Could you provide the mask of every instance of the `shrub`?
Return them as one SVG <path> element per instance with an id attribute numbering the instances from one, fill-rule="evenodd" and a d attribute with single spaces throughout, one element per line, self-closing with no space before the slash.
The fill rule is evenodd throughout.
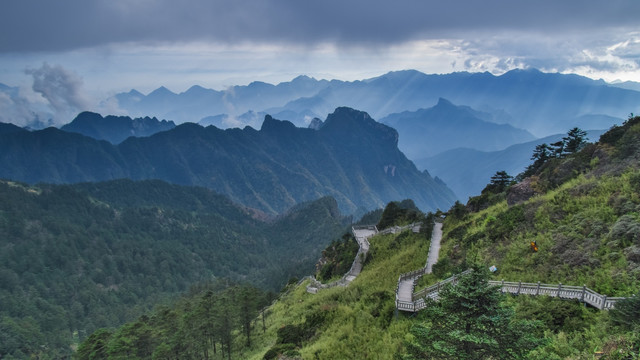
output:
<path id="1" fill-rule="evenodd" d="M 629 246 L 632 243 L 640 244 L 640 224 L 633 216 L 629 215 L 624 215 L 619 218 L 617 222 L 613 225 L 609 234 L 612 239 L 617 240 L 622 240 L 622 242 L 625 246 Z"/>
<path id="2" fill-rule="evenodd" d="M 277 330 L 277 339 L 276 344 L 294 344 L 300 346 L 305 337 L 305 332 L 301 325 L 286 325 Z"/>
<path id="3" fill-rule="evenodd" d="M 284 354 L 291 356 L 300 355 L 296 350 L 296 344 L 287 344 L 277 344 L 272 347 L 267 351 L 263 357 L 264 360 L 268 360 L 277 359 L 279 355 Z"/>

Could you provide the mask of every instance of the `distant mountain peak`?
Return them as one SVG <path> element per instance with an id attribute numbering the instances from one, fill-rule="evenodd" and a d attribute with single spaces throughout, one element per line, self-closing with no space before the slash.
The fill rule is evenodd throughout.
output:
<path id="1" fill-rule="evenodd" d="M 441 107 L 445 106 L 450 107 L 458 107 L 455 105 L 450 101 L 444 98 L 440 97 L 437 102 L 436 107 Z"/>
<path id="2" fill-rule="evenodd" d="M 393 128 L 376 121 L 366 112 L 346 107 L 339 107 L 332 113 L 328 115 L 321 129 L 322 132 L 331 134 L 334 139 L 342 139 L 353 138 L 354 133 L 363 138 L 370 137 L 380 140 L 380 144 L 384 144 L 392 147 L 396 147 L 398 142 L 398 132 Z"/>
<path id="3" fill-rule="evenodd" d="M 274 119 L 271 115 L 266 115 L 260 130 L 261 132 L 270 133 L 287 133 L 293 131 L 295 131 L 296 127 L 294 124 L 289 121 L 283 120 Z"/>
<path id="4" fill-rule="evenodd" d="M 369 82 L 383 80 L 389 80 L 395 82 L 401 82 L 410 81 L 419 78 L 426 77 L 427 75 L 419 71 L 409 69 L 411 70 L 405 70 L 391 71 L 383 75 L 370 79 L 364 81 Z"/>
<path id="5" fill-rule="evenodd" d="M 175 122 L 163 120 L 161 121 L 154 117 L 137 118 L 133 119 L 127 116 L 115 116 L 111 115 L 104 117 L 100 114 L 88 111 L 83 111 L 73 121 L 61 127 L 62 131 L 77 133 L 100 140 L 107 140 L 113 144 L 117 144 L 132 136 L 140 137 L 149 136 L 157 132 L 169 130 L 175 127 Z"/>
<path id="6" fill-rule="evenodd" d="M 164 86 L 161 86 L 147 95 L 148 96 L 160 96 L 173 95 L 177 95 Z"/>
<path id="7" fill-rule="evenodd" d="M 315 78 L 307 76 L 308 75 L 300 75 L 291 80 L 291 82 L 300 82 L 313 81 L 317 80 Z"/>
<path id="8" fill-rule="evenodd" d="M 324 124 L 322 120 L 317 117 L 312 119 L 308 127 L 309 128 L 315 130 L 319 130 Z"/>
<path id="9" fill-rule="evenodd" d="M 131 89 L 128 93 L 126 93 L 127 95 L 132 96 L 139 97 L 143 97 L 144 95 L 142 93 L 135 89 Z"/>
<path id="10" fill-rule="evenodd" d="M 329 114 L 326 119 L 324 127 L 330 127 L 337 123 L 343 124 L 348 123 L 361 123 L 365 124 L 370 123 L 375 123 L 375 121 L 369 115 L 369 114 L 363 111 L 357 110 L 347 107 L 337 107 L 334 112 Z"/>
<path id="11" fill-rule="evenodd" d="M 542 72 L 536 68 L 532 68 L 534 67 L 530 68 L 519 68 L 513 69 L 507 72 L 507 73 L 518 74 L 527 74 L 525 73 L 532 74 L 541 74 Z"/>
<path id="12" fill-rule="evenodd" d="M 183 93 L 188 95 L 205 93 L 213 90 L 207 89 L 199 85 L 192 85 L 188 90 Z"/>

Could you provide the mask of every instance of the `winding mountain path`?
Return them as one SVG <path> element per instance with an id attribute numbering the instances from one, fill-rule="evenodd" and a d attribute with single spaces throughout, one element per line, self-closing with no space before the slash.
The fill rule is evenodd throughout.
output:
<path id="1" fill-rule="evenodd" d="M 391 227 L 379 232 L 375 225 L 355 226 L 352 227 L 352 232 L 359 246 L 359 249 L 356 255 L 349 271 L 340 279 L 328 284 L 324 284 L 318 281 L 314 276 L 309 276 L 310 283 L 307 287 L 307 292 L 315 294 L 319 290 L 339 286 L 347 286 L 360 274 L 370 246 L 368 239 L 377 234 L 384 234 L 395 233 L 410 229 L 414 232 L 420 232 L 421 223 L 413 223 L 402 227 L 398 226 Z"/>
<path id="2" fill-rule="evenodd" d="M 396 292 L 396 304 L 401 303 L 412 303 L 415 286 L 419 278 L 425 274 L 431 273 L 433 265 L 437 262 L 440 248 L 440 243 L 442 236 L 442 222 L 436 222 L 433 228 L 427 261 L 424 268 L 406 274 L 400 275 Z"/>
<path id="3" fill-rule="evenodd" d="M 432 273 L 432 267 L 438 260 L 439 253 L 440 249 L 440 244 L 442 237 L 442 232 L 443 222 L 435 222 L 434 228 L 432 233 L 431 242 L 429 250 L 427 262 L 425 266 L 426 270 L 426 274 Z"/>
<path id="4" fill-rule="evenodd" d="M 442 222 L 436 222 L 433 231 L 427 262 L 424 268 L 399 276 L 398 285 L 396 292 L 396 309 L 411 312 L 416 312 L 426 307 L 425 298 L 438 299 L 440 289 L 446 284 L 451 283 L 455 285 L 460 277 L 468 274 L 471 270 L 458 274 L 419 291 L 414 292 L 418 279 L 425 274 L 431 273 L 433 265 L 437 262 L 442 234 Z M 560 284 L 551 284 L 512 282 L 503 281 L 489 281 L 489 284 L 498 287 L 501 292 L 518 295 L 523 294 L 536 296 L 543 295 L 567 299 L 575 299 L 601 310 L 607 310 L 613 308 L 616 302 L 625 298 L 619 297 L 609 297 L 598 293 L 588 288 L 584 285 L 580 287 Z"/>
<path id="5" fill-rule="evenodd" d="M 436 221 L 433 229 L 430 246 L 425 267 L 399 276 L 396 291 L 396 309 L 409 312 L 416 312 L 426 307 L 425 298 L 438 299 L 440 288 L 449 283 L 455 285 L 458 279 L 471 271 L 469 270 L 451 277 L 419 291 L 414 292 L 418 279 L 425 274 L 431 273 L 433 265 L 437 263 L 442 235 L 442 221 Z M 607 310 L 613 308 L 616 302 L 625 298 L 617 297 L 609 297 L 597 293 L 584 285 L 580 287 L 557 284 L 526 283 L 520 282 L 508 282 L 502 281 L 489 281 L 489 284 L 498 287 L 501 292 L 519 295 L 524 294 L 537 296 L 542 295 L 567 299 L 575 299 L 601 310 Z M 393 227 L 379 232 L 375 226 L 367 226 L 353 227 L 352 231 L 359 245 L 359 250 L 349 271 L 339 280 L 329 284 L 322 284 L 311 275 L 311 282 L 307 287 L 307 292 L 316 294 L 318 290 L 338 286 L 348 286 L 360 273 L 370 246 L 368 239 L 379 233 L 396 233 L 411 228 L 415 232 L 419 231 L 420 225 L 412 224 L 404 227 Z"/>
<path id="6" fill-rule="evenodd" d="M 307 287 L 307 292 L 315 294 L 319 290 L 339 286 L 347 286 L 360 274 L 370 246 L 368 239 L 378 233 L 376 226 L 352 226 L 352 232 L 359 246 L 359 249 L 356 255 L 349 271 L 340 279 L 328 284 L 324 284 L 320 282 L 312 276 L 310 278 L 311 282 Z"/>

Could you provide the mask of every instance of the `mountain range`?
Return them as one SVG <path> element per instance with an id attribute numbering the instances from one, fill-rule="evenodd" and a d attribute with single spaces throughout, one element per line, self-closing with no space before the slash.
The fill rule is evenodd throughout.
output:
<path id="1" fill-rule="evenodd" d="M 391 114 L 379 121 L 396 129 L 399 134 L 399 147 L 410 159 L 425 158 L 455 148 L 464 147 L 484 151 L 501 150 L 508 146 L 529 141 L 535 138 L 532 134 L 525 130 L 519 129 L 507 124 L 499 124 L 483 119 L 492 119 L 491 114 L 476 111 L 466 106 L 456 106 L 446 99 L 440 98 L 436 106 L 430 108 Z"/>
<path id="2" fill-rule="evenodd" d="M 550 144 L 561 140 L 566 135 L 558 134 L 515 145 L 497 151 L 482 151 L 464 147 L 448 150 L 433 156 L 414 160 L 416 166 L 420 169 L 427 169 L 435 176 L 442 179 L 454 192 L 461 201 L 466 202 L 468 198 L 479 194 L 497 171 L 505 171 L 510 175 L 515 176 L 523 171 L 531 162 L 531 157 L 536 146 L 543 143 Z M 592 130 L 587 132 L 587 139 L 591 142 L 596 142 L 604 130 Z"/>
<path id="3" fill-rule="evenodd" d="M 217 91 L 195 86 L 180 94 L 174 93 L 165 88 L 160 88 L 146 95 L 134 90 L 116 95 L 119 106 L 133 116 L 155 116 L 180 122 L 188 121 L 197 122 L 205 117 L 223 114 L 235 118 L 249 111 L 268 113 L 275 117 L 286 118 L 302 128 L 314 117 L 324 118 L 338 106 L 347 106 L 367 111 L 372 117 L 380 119 L 390 114 L 429 108 L 438 102 L 438 98 L 444 98 L 456 104 L 465 105 L 492 115 L 493 122 L 504 123 L 526 130 L 539 137 L 560 133 L 577 126 L 587 129 L 607 129 L 615 123 L 619 123 L 631 112 L 638 112 L 640 108 L 640 92 L 572 74 L 544 73 L 534 69 L 523 70 L 513 70 L 499 76 L 488 73 L 476 73 L 426 74 L 413 70 L 391 72 L 378 77 L 358 81 L 318 80 L 303 76 L 275 85 L 257 82 L 244 86 L 235 86 L 223 91 Z M 591 120 L 589 126 L 582 126 L 585 116 Z"/>
<path id="4" fill-rule="evenodd" d="M 127 116 L 109 116 L 103 117 L 99 114 L 91 112 L 82 112 L 71 122 L 62 126 L 60 129 L 64 131 L 82 134 L 100 140 L 106 140 L 113 144 L 118 144 L 129 137 L 143 137 L 152 135 L 158 132 L 172 129 L 176 126 L 173 121 L 161 120 L 154 118 L 145 117 L 132 119 Z"/>
<path id="5" fill-rule="evenodd" d="M 170 130 L 157 133 L 149 137 L 131 137 L 117 145 L 78 134 L 51 128 L 30 132 L 6 124 L 0 132 L 0 177 L 27 182 L 70 183 L 128 178 L 136 180 L 159 179 L 182 185 L 197 185 L 207 187 L 227 196 L 235 202 L 272 214 L 280 213 L 301 202 L 314 200 L 327 195 L 336 198 L 342 213 L 352 214 L 382 207 L 389 201 L 411 198 L 423 210 L 447 209 L 455 199 L 453 192 L 440 180 L 418 170 L 398 148 L 398 134 L 395 130 L 372 119 L 367 113 L 342 107 L 330 114 L 317 130 L 298 128 L 288 121 L 280 121 L 266 115 L 260 131 L 252 128 L 222 130 L 212 126 L 206 127 L 191 123 L 181 124 Z"/>

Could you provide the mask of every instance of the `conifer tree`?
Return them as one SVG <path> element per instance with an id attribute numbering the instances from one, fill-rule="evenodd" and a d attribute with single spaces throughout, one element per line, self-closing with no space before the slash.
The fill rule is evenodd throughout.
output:
<path id="1" fill-rule="evenodd" d="M 505 171 L 503 169 L 502 171 L 498 171 L 490 178 L 490 182 L 482 191 L 483 194 L 487 192 L 498 193 L 505 191 L 507 187 L 511 184 L 514 178 Z"/>
<path id="2" fill-rule="evenodd" d="M 569 154 L 575 153 L 582 149 L 587 143 L 586 132 L 577 127 L 575 127 L 569 130 L 566 137 L 563 137 L 563 141 L 565 145 L 564 147 L 564 151 Z"/>
<path id="3" fill-rule="evenodd" d="M 440 292 L 439 301 L 427 299 L 427 307 L 421 314 L 423 320 L 412 327 L 413 341 L 407 343 L 407 352 L 403 359 L 520 359 L 542 342 L 534 336 L 537 324 L 530 321 L 517 321 L 513 319 L 513 310 L 500 304 L 504 295 L 495 287 L 488 284 L 488 272 L 476 266 L 471 274 L 461 277 L 455 286 L 447 285 Z"/>

